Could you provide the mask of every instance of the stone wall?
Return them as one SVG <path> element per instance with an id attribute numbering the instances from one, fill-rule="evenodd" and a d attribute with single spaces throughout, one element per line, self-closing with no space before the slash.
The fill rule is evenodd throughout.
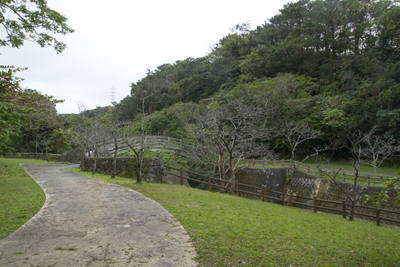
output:
<path id="1" fill-rule="evenodd" d="M 167 173 L 164 164 L 160 158 L 152 157 L 154 158 L 145 158 L 143 164 L 143 173 L 146 180 L 160 182 L 167 182 Z M 117 158 L 116 167 L 117 176 L 129 178 L 136 178 L 136 173 L 138 168 L 134 158 Z M 96 172 L 104 174 L 111 175 L 113 168 L 113 158 L 97 158 L 96 166 Z M 84 171 L 91 171 L 94 163 L 94 158 L 86 158 L 85 162 Z"/>

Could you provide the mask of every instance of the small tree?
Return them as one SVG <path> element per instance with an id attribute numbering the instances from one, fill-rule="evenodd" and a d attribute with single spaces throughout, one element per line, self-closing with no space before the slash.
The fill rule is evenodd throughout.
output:
<path id="1" fill-rule="evenodd" d="M 89 144 L 89 148 L 92 150 L 93 162 L 92 170 L 92 174 L 96 174 L 97 164 L 97 159 L 101 148 L 106 142 L 106 125 L 102 124 L 99 120 L 93 119 L 95 120 L 90 120 L 86 130 L 87 130 L 87 139 Z"/>
<path id="2" fill-rule="evenodd" d="M 108 117 L 105 123 L 105 137 L 107 141 L 108 144 L 112 144 L 114 152 L 113 153 L 113 168 L 111 176 L 111 178 L 115 178 L 116 176 L 116 166 L 118 151 L 120 149 L 121 143 L 123 140 L 123 133 L 122 128 L 125 124 L 120 122 L 119 120 Z"/>
<path id="3" fill-rule="evenodd" d="M 328 171 L 323 168 L 320 166 L 316 167 L 319 169 L 322 174 L 328 176 L 333 183 L 339 188 L 351 203 L 350 212 L 349 221 L 353 221 L 354 218 L 355 202 L 354 198 L 351 195 L 351 193 L 346 191 L 336 180 L 336 178 L 339 173 L 341 169 L 340 168 L 336 171 Z"/>
<path id="4" fill-rule="evenodd" d="M 284 136 L 284 144 L 290 149 L 291 153 L 291 160 L 294 161 L 296 160 L 296 150 L 299 145 L 304 142 L 308 140 L 320 138 L 322 134 L 321 131 L 313 129 L 309 124 L 305 123 L 284 122 L 282 125 L 279 125 L 278 134 Z"/>
<path id="5" fill-rule="evenodd" d="M 381 191 L 373 194 L 367 195 L 365 195 L 366 199 L 362 202 L 364 203 L 371 202 L 372 204 L 378 208 L 380 208 L 383 203 L 387 202 L 390 198 L 389 194 L 389 190 L 394 189 L 399 189 L 400 187 L 400 175 L 399 175 L 391 177 L 388 181 L 387 181 L 383 183 L 385 189 Z M 396 204 L 400 205 L 400 192 L 398 192 L 397 195 L 394 200 Z"/>
<path id="6" fill-rule="evenodd" d="M 218 159 L 222 178 L 225 174 L 225 156 L 227 157 L 228 167 L 230 174 L 231 192 L 233 192 L 236 181 L 235 174 L 241 161 L 247 158 L 260 156 L 264 156 L 268 151 L 267 146 L 260 142 L 262 138 L 266 137 L 270 132 L 266 124 L 270 110 L 267 105 L 267 101 L 263 102 L 255 99 L 249 95 L 240 99 L 229 98 L 225 100 L 223 104 L 215 108 L 211 107 L 207 107 L 202 110 L 198 110 L 194 117 L 196 122 L 191 128 L 193 132 L 199 133 L 196 137 L 203 145 L 198 147 L 208 149 L 213 151 Z"/>
<path id="7" fill-rule="evenodd" d="M 86 108 L 83 104 L 79 103 L 77 103 L 80 116 L 79 116 L 77 122 L 76 120 L 75 124 L 69 132 L 69 139 L 72 144 L 76 145 L 81 148 L 81 163 L 80 165 L 81 171 L 85 171 L 85 164 L 86 154 L 89 153 L 90 155 L 89 146 L 89 137 L 90 133 L 89 128 L 90 123 L 88 119 L 84 117 L 83 113 L 86 109 Z"/>
<path id="8" fill-rule="evenodd" d="M 386 160 L 391 157 L 397 152 L 399 151 L 399 145 L 398 141 L 391 137 L 383 135 L 374 135 L 372 131 L 363 137 L 363 142 L 364 146 L 361 153 L 363 157 L 371 159 L 365 163 L 371 165 L 374 169 L 374 173 L 377 177 L 377 170 L 382 164 Z"/>
<path id="9" fill-rule="evenodd" d="M 352 161 L 352 165 L 355 171 L 354 181 L 354 185 L 356 185 L 360 166 L 363 164 L 362 158 L 363 152 L 363 148 L 362 144 L 363 142 L 364 136 L 360 130 L 356 130 L 352 131 L 348 131 L 347 139 L 350 146 L 346 146 L 348 149 L 351 156 L 350 160 Z"/>
<path id="10" fill-rule="evenodd" d="M 126 128 L 125 126 L 124 133 L 124 141 L 132 151 L 137 164 L 137 183 L 142 183 L 142 173 L 144 156 L 144 152 L 146 148 L 146 138 L 147 134 L 146 129 L 146 124 L 150 122 L 151 120 L 150 116 L 146 115 L 145 110 L 145 102 L 146 98 L 153 96 L 149 95 L 142 99 L 142 114 L 138 114 L 135 121 L 130 122 Z M 139 131 L 137 130 L 139 125 Z M 137 142 L 139 143 L 137 146 Z"/>

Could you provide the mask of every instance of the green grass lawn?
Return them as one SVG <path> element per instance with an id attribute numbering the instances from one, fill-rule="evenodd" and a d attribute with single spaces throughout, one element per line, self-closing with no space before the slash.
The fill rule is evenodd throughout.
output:
<path id="1" fill-rule="evenodd" d="M 338 168 L 350 170 L 354 170 L 350 161 L 345 159 L 333 159 L 325 166 L 328 168 Z M 377 171 L 380 172 L 385 172 L 397 174 L 400 172 L 399 163 L 391 162 L 384 162 L 383 166 L 379 167 Z M 359 169 L 359 170 L 364 171 L 369 171 L 373 172 L 374 170 L 372 166 L 368 165 L 362 165 Z M 319 166 L 318 165 L 318 164 L 315 160 L 311 159 L 307 161 L 304 163 L 315 167 Z"/>
<path id="2" fill-rule="evenodd" d="M 42 160 L 28 159 L 18 159 L 0 158 L 0 240 L 12 233 L 37 213 L 43 205 L 45 200 L 45 195 L 40 187 L 24 170 L 19 164 L 44 164 L 48 162 Z"/>
<path id="3" fill-rule="evenodd" d="M 234 196 L 210 192 L 174 185 L 144 183 L 136 185 L 132 179 L 120 178 L 112 179 L 105 175 L 97 174 L 93 177 L 133 189 L 157 201 L 173 214 L 183 225 L 192 239 L 198 254 L 197 260 L 201 266 L 400 266 L 400 233 L 398 229 L 383 226 L 377 227 L 372 223 L 358 220 L 351 222 L 338 216 L 320 213 L 316 214 L 310 211 L 244 199 Z M 79 173 L 78 168 L 72 170 Z M 91 176 L 88 172 L 82 173 Z"/>

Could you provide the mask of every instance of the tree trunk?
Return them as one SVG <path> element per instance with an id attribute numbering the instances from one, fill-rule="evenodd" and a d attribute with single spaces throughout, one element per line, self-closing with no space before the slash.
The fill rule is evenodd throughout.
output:
<path id="1" fill-rule="evenodd" d="M 353 200 L 351 203 L 351 207 L 350 212 L 349 221 L 353 221 L 354 217 L 355 202 Z"/>
<path id="2" fill-rule="evenodd" d="M 85 148 L 84 146 L 83 151 L 81 162 L 81 166 L 80 171 L 84 171 L 85 169 L 85 161 L 86 147 Z"/>
<path id="3" fill-rule="evenodd" d="M 234 194 L 235 188 L 235 183 L 236 183 L 234 167 L 233 160 L 233 156 L 232 152 L 234 151 L 230 151 L 229 154 L 230 154 L 229 157 L 230 155 L 229 161 L 231 173 L 231 194 Z"/>
<path id="4" fill-rule="evenodd" d="M 118 149 L 118 145 L 116 145 L 115 148 L 113 162 L 113 169 L 111 178 L 115 178 L 116 176 L 116 165 L 117 155 Z"/>
<path id="5" fill-rule="evenodd" d="M 220 188 L 220 192 L 222 193 L 224 192 L 226 176 L 225 175 L 225 166 L 223 154 L 224 153 L 220 154 L 220 165 L 221 177 L 220 175 L 221 180 L 222 180 L 220 184 L 223 188 Z"/>
<path id="6" fill-rule="evenodd" d="M 96 150 L 93 152 L 94 160 L 92 172 L 93 176 L 96 172 L 97 162 L 97 152 Z"/>

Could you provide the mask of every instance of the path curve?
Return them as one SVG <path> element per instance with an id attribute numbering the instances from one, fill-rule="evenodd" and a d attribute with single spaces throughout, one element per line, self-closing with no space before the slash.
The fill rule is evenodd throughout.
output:
<path id="1" fill-rule="evenodd" d="M 196 255 L 195 250 L 185 230 L 177 220 L 158 203 L 133 190 L 65 170 L 64 168 L 76 167 L 76 165 L 54 164 L 22 165 L 30 176 L 42 187 L 46 195 L 45 204 L 37 214 L 17 231 L 0 241 L 0 266 L 125 266 L 197 266 L 196 262 L 192 260 Z"/>

